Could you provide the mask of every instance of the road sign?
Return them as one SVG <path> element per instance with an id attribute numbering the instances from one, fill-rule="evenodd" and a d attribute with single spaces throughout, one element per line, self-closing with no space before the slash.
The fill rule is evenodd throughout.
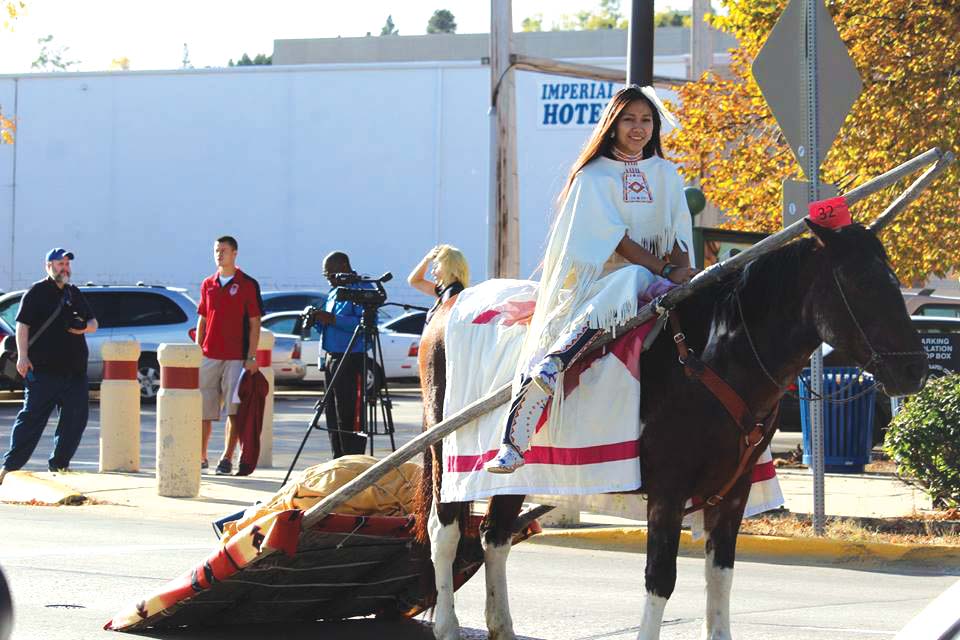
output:
<path id="1" fill-rule="evenodd" d="M 752 66 L 753 74 L 787 141 L 808 179 L 816 179 L 809 175 L 809 148 L 807 122 L 808 86 L 805 70 L 807 56 L 804 0 L 790 0 Z M 818 165 L 826 155 L 853 104 L 862 91 L 862 82 L 830 15 L 822 1 L 816 0 L 816 72 L 820 89 L 817 96 Z"/>
<path id="2" fill-rule="evenodd" d="M 783 228 L 786 228 L 798 220 L 804 218 L 807 214 L 810 201 L 809 194 L 809 184 L 805 181 L 786 179 L 783 183 Z M 835 197 L 839 194 L 837 188 L 833 185 L 821 182 L 819 189 L 819 198 L 823 199 Z"/>

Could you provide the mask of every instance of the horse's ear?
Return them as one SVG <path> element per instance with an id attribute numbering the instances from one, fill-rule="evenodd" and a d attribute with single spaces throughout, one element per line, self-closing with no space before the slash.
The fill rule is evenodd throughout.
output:
<path id="1" fill-rule="evenodd" d="M 829 245 L 835 237 L 837 232 L 829 228 L 816 224 L 805 217 L 804 221 L 813 234 L 818 243 L 821 247 L 825 247 Z"/>

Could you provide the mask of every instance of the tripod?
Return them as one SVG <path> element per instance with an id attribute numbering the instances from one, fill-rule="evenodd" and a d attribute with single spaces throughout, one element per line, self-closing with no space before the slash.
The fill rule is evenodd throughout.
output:
<path id="1" fill-rule="evenodd" d="M 363 310 L 360 322 L 354 331 L 342 358 L 333 372 L 323 396 L 315 405 L 313 417 L 282 484 L 287 483 L 313 429 L 324 430 L 337 435 L 349 434 L 366 438 L 369 444 L 369 455 L 374 455 L 374 435 L 389 435 L 391 451 L 396 451 L 391 399 L 386 379 L 383 354 L 377 322 L 377 310 L 382 305 L 361 303 Z M 362 360 L 359 390 L 359 431 L 354 431 L 318 426 L 320 418 L 334 394 L 333 390 L 338 380 L 343 376 L 348 355 L 353 353 L 358 340 L 362 346 Z M 373 367 L 371 372 L 369 355 L 372 350 Z M 368 377 L 372 372 L 373 384 L 368 385 Z"/>

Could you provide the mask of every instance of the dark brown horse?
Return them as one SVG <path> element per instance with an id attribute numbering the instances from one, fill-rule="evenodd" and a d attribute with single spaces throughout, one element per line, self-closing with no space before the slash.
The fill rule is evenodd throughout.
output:
<path id="1" fill-rule="evenodd" d="M 892 396 L 917 392 L 926 380 L 927 364 L 919 337 L 913 329 L 882 245 L 873 233 L 856 224 L 836 232 L 814 226 L 815 237 L 798 240 L 748 264 L 741 273 L 710 286 L 680 304 L 675 311 L 691 349 L 737 392 L 756 417 L 771 413 L 821 341 L 830 344 L 867 368 Z M 743 433 L 714 394 L 684 373 L 671 332 L 664 332 L 641 357 L 641 466 L 648 507 L 648 540 L 645 582 L 647 595 L 638 639 L 657 639 L 665 606 L 675 587 L 677 554 L 685 503 L 695 496 L 711 496 L 736 475 Z M 729 603 L 737 536 L 750 486 L 750 473 L 744 473 L 716 506 L 705 507 L 707 602 L 703 637 L 713 640 L 730 638 Z M 429 536 L 437 590 L 435 636 L 440 640 L 459 638 L 459 626 L 453 606 L 452 562 L 461 536 L 459 525 L 469 504 L 435 504 L 434 486 L 441 481 L 440 446 L 426 454 L 420 518 Z M 486 620 L 491 639 L 514 639 L 506 592 L 505 565 L 513 525 L 524 496 L 506 495 L 492 498 L 482 532 L 487 588 Z M 447 307 L 434 318 L 424 335 L 419 355 L 426 430 L 442 419 L 445 362 L 444 331 Z M 756 449 L 757 455 L 770 441 L 772 429 Z"/>

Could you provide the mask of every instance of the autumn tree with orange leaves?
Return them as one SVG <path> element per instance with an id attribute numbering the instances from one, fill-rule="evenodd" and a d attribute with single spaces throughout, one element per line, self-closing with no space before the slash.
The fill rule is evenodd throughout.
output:
<path id="1" fill-rule="evenodd" d="M 864 89 L 825 159 L 822 180 L 836 184 L 843 192 L 934 146 L 960 152 L 960 2 L 953 0 L 827 0 L 827 7 L 863 79 Z M 721 0 L 728 14 L 711 18 L 712 24 L 736 37 L 741 47 L 731 52 L 730 78 L 709 73 L 678 90 L 680 105 L 673 106 L 684 127 L 670 134 L 664 143 L 688 179 L 700 178 L 705 195 L 727 215 L 729 229 L 774 232 L 781 226 L 781 182 L 786 178 L 805 179 L 751 74 L 750 66 L 788 1 L 784 0 Z M 881 235 L 899 278 L 905 283 L 917 283 L 932 275 L 942 276 L 960 266 L 960 167 L 953 165 Z M 857 222 L 870 222 L 915 176 L 858 204 L 852 212 Z"/>
<path id="2" fill-rule="evenodd" d="M 19 0 L 2 0 L 0 3 L 0 18 L 3 31 L 4 30 L 10 29 L 13 22 L 25 8 L 25 3 Z M 3 105 L 0 103 L 0 144 L 12 144 L 15 127 L 14 122 L 3 115 Z"/>

